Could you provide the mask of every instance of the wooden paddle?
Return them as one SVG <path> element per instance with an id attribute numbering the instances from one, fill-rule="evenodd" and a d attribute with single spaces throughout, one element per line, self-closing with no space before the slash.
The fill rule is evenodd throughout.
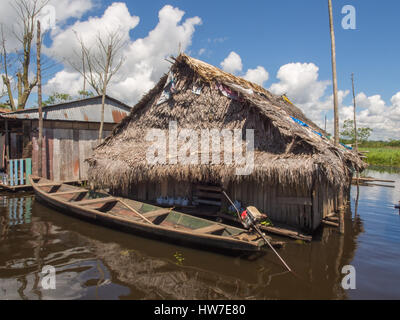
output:
<path id="1" fill-rule="evenodd" d="M 149 220 L 141 214 L 136 210 L 130 206 L 120 199 L 117 200 L 122 203 L 125 206 L 132 211 L 141 218 L 147 222 L 151 224 L 155 224 Z"/>

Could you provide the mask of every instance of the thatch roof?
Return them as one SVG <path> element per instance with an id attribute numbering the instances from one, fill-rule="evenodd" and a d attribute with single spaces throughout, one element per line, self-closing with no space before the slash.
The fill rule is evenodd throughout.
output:
<path id="1" fill-rule="evenodd" d="M 361 170 L 366 166 L 355 153 L 341 146 L 335 147 L 331 141 L 325 137 L 326 133 L 306 117 L 299 108 L 255 84 L 225 72 L 215 67 L 181 53 L 170 69 L 175 79 L 175 92 L 168 101 L 158 103 L 169 75 L 163 76 L 155 87 L 141 99 L 131 112 L 114 130 L 110 137 L 97 147 L 92 158 L 88 159 L 90 166 L 88 178 L 100 187 L 126 188 L 132 183 L 143 181 L 159 181 L 170 178 L 185 181 L 205 181 L 226 183 L 248 179 L 273 183 L 296 185 L 300 183 L 310 187 L 316 182 L 325 179 L 333 186 L 340 187 L 348 183 L 353 169 Z M 236 176 L 236 166 L 232 164 L 206 164 L 186 165 L 179 163 L 150 165 L 145 158 L 150 144 L 145 138 L 149 128 L 156 128 L 168 131 L 170 121 L 176 121 L 179 129 L 184 128 L 193 129 L 200 133 L 201 129 L 254 129 L 255 140 L 254 169 L 250 176 Z M 233 91 L 236 98 L 229 97 L 221 93 L 221 85 Z M 201 95 L 193 92 L 194 86 L 201 87 Z M 305 123 L 309 126 L 303 126 L 296 122 L 294 118 Z M 315 132 L 321 133 L 322 137 Z"/>

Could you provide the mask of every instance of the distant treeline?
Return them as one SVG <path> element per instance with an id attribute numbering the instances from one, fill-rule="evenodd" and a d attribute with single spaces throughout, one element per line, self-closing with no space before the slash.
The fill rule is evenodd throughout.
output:
<path id="1" fill-rule="evenodd" d="M 374 148 L 393 147 L 400 147 L 400 140 L 390 140 L 388 141 L 364 141 L 358 145 L 359 147 L 364 148 Z M 342 139 L 342 143 L 346 144 L 350 144 L 353 145 L 355 141 Z"/>

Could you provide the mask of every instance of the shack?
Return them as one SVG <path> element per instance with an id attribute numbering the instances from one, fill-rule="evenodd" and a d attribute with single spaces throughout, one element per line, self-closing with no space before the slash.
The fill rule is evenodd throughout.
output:
<path id="1" fill-rule="evenodd" d="M 0 169 L 2 173 L 2 185 L 13 187 L 26 185 L 28 174 L 40 175 L 47 178 L 62 181 L 75 181 L 87 179 L 87 164 L 83 161 L 91 155 L 92 150 L 98 142 L 98 135 L 101 119 L 101 95 L 84 99 L 46 106 L 42 108 L 43 116 L 43 138 L 42 161 L 42 172 L 38 173 L 38 159 L 39 155 L 38 140 L 38 122 L 39 114 L 37 108 L 30 108 L 18 111 L 0 113 L 0 146 L 1 150 L 0 163 Z M 103 136 L 105 137 L 110 134 L 114 126 L 118 123 L 130 112 L 131 108 L 125 104 L 107 95 L 105 102 L 104 127 Z"/>
<path id="2" fill-rule="evenodd" d="M 356 153 L 342 146 L 335 147 L 324 131 L 306 117 L 301 110 L 294 105 L 284 96 L 276 96 L 258 85 L 235 76 L 194 58 L 181 54 L 172 65 L 169 73 L 163 76 L 155 87 L 134 106 L 129 116 L 119 123 L 108 138 L 95 149 L 93 156 L 89 158 L 89 180 L 98 187 L 109 188 L 115 194 L 143 201 L 154 202 L 171 206 L 192 207 L 208 206 L 202 210 L 216 210 L 220 212 L 229 212 L 229 204 L 222 194 L 222 189 L 243 208 L 251 204 L 269 215 L 272 221 L 312 232 L 319 226 L 324 218 L 345 206 L 348 199 L 352 175 L 355 170 L 363 170 L 365 165 Z M 247 173 L 238 174 L 238 169 L 243 168 L 243 162 L 233 160 L 244 150 L 252 152 L 253 161 Z M 206 139 L 205 147 L 199 145 L 206 130 L 221 132 L 221 142 Z M 178 137 L 178 146 L 156 147 L 154 141 L 164 144 L 171 142 L 171 132 Z M 228 131 L 241 132 L 241 138 L 238 142 L 235 135 L 225 136 Z M 247 148 L 253 136 L 253 148 Z M 211 150 L 219 150 L 217 155 Z"/>

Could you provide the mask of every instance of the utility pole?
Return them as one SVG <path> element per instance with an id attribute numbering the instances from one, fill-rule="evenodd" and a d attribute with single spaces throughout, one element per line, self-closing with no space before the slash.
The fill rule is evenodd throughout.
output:
<path id="1" fill-rule="evenodd" d="M 358 141 L 357 132 L 356 113 L 356 102 L 355 97 L 354 78 L 354 74 L 353 72 L 351 76 L 352 82 L 353 99 L 354 111 L 354 129 L 355 149 L 357 156 L 358 154 Z M 357 215 L 357 211 L 359 194 L 359 172 L 357 169 L 356 173 L 357 189 L 357 193 L 356 206 L 355 215 Z"/>
<path id="2" fill-rule="evenodd" d="M 336 57 L 335 38 L 333 21 L 332 6 L 332 0 L 328 0 L 330 26 L 331 44 L 332 67 L 333 87 L 334 109 L 334 142 L 337 147 L 339 144 L 339 126 L 338 103 L 338 92 L 336 66 Z"/>
<path id="3" fill-rule="evenodd" d="M 354 76 L 353 72 L 351 76 L 352 80 L 352 86 L 353 96 L 354 114 L 354 132 L 355 146 L 355 150 L 358 154 L 358 143 L 357 130 L 356 113 L 356 106 L 354 82 Z"/>
<path id="4" fill-rule="evenodd" d="M 39 122 L 38 145 L 38 176 L 42 176 L 42 161 L 43 153 L 42 155 L 43 135 L 43 126 L 42 103 L 42 94 L 41 71 L 41 60 L 40 62 L 41 55 L 41 29 L 40 22 L 38 19 L 37 24 L 37 70 L 38 100 Z"/>

